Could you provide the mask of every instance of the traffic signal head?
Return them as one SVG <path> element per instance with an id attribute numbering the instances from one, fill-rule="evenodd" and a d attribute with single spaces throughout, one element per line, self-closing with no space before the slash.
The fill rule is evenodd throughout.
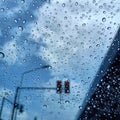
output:
<path id="1" fill-rule="evenodd" d="M 14 108 L 19 109 L 19 105 L 20 104 L 16 103 L 14 104 Z"/>
<path id="2" fill-rule="evenodd" d="M 62 81 L 57 81 L 57 85 L 56 92 L 58 93 L 62 93 Z"/>
<path id="3" fill-rule="evenodd" d="M 65 93 L 70 93 L 70 82 L 69 81 L 65 81 L 64 84 Z"/>
<path id="4" fill-rule="evenodd" d="M 34 120 L 37 120 L 37 117 L 35 115 Z"/>
<path id="5" fill-rule="evenodd" d="M 19 110 L 20 113 L 23 113 L 24 111 L 24 106 L 22 105 L 20 105 Z"/>

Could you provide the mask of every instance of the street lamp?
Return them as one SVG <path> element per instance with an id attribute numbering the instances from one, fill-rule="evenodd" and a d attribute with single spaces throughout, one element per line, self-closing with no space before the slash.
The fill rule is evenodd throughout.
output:
<path id="1" fill-rule="evenodd" d="M 21 90 L 56 90 L 56 88 L 53 87 L 17 87 L 15 94 L 14 103 L 13 103 L 14 105 L 13 105 L 13 111 L 12 112 L 11 120 L 14 120 L 14 118 L 16 119 L 15 109 L 16 108 L 15 106 L 17 103 L 20 104 L 17 102 L 18 94 L 20 93 Z M 15 115 L 14 114 L 15 114 Z M 14 117 L 15 116 L 15 117 Z"/>
<path id="2" fill-rule="evenodd" d="M 22 73 L 20 84 L 20 86 L 21 88 L 23 83 L 24 77 L 25 75 L 32 72 L 43 69 L 50 68 L 52 67 L 49 65 L 44 65 L 40 67 L 39 67 L 26 71 Z"/>
<path id="3" fill-rule="evenodd" d="M 10 100 L 5 97 L 3 97 L 2 100 L 0 111 L 0 120 L 2 120 L 1 116 L 2 116 L 3 109 L 5 102 L 5 101 L 11 104 L 12 105 L 14 105 L 14 103 Z M 20 104 L 16 104 L 17 108 L 18 110 L 20 105 L 21 106 Z"/>
<path id="4" fill-rule="evenodd" d="M 20 83 L 20 87 L 17 87 L 15 96 L 14 100 L 14 104 L 16 104 L 16 103 L 19 99 L 20 93 L 19 88 L 21 88 L 23 83 L 24 77 L 25 75 L 38 70 L 49 68 L 51 68 L 51 66 L 49 65 L 44 65 L 40 67 L 39 67 L 26 71 L 23 73 L 22 74 Z M 17 111 L 15 107 L 13 106 L 11 118 L 11 120 L 14 120 L 14 117 L 16 120 L 16 117 Z"/>

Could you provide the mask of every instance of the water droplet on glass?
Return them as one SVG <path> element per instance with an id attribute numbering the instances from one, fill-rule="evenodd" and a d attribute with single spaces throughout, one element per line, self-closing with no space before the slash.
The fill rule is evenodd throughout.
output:
<path id="1" fill-rule="evenodd" d="M 70 103 L 70 101 L 68 100 L 66 100 L 65 103 Z"/>
<path id="2" fill-rule="evenodd" d="M 16 19 L 14 19 L 14 22 L 17 23 L 19 21 Z"/>
<path id="3" fill-rule="evenodd" d="M 82 26 L 86 26 L 86 23 L 83 23 Z"/>
<path id="4" fill-rule="evenodd" d="M 107 30 L 110 30 L 111 28 L 112 27 L 107 27 Z"/>
<path id="5" fill-rule="evenodd" d="M 22 10 L 19 10 L 18 13 L 21 14 L 22 12 Z"/>
<path id="6" fill-rule="evenodd" d="M 67 16 L 65 16 L 64 19 L 67 20 Z"/>
<path id="7" fill-rule="evenodd" d="M 76 2 L 75 4 L 77 7 L 78 3 L 78 2 Z"/>
<path id="8" fill-rule="evenodd" d="M 21 3 L 25 3 L 25 0 L 21 0 Z"/>
<path id="9" fill-rule="evenodd" d="M 63 3 L 62 6 L 65 7 L 65 3 Z"/>
<path id="10" fill-rule="evenodd" d="M 13 35 L 11 35 L 11 39 L 14 39 L 16 37 Z"/>
<path id="11" fill-rule="evenodd" d="M 3 12 L 4 12 L 4 8 L 1 8 L 0 11 Z"/>
<path id="12" fill-rule="evenodd" d="M 106 22 L 106 18 L 104 16 L 102 19 L 102 22 Z"/>
<path id="13" fill-rule="evenodd" d="M 103 11 L 104 14 L 106 14 L 106 11 Z"/>
<path id="14" fill-rule="evenodd" d="M 23 59 L 23 63 L 26 63 L 26 59 Z"/>
<path id="15" fill-rule="evenodd" d="M 10 94 L 7 92 L 5 92 L 5 96 L 8 96 Z"/>
<path id="16" fill-rule="evenodd" d="M 24 25 L 26 22 L 26 20 L 23 20 Z"/>
<path id="17" fill-rule="evenodd" d="M 47 107 L 46 103 L 44 106 L 43 104 L 43 108 L 47 108 Z"/>
<path id="18" fill-rule="evenodd" d="M 100 44 L 96 44 L 96 47 L 100 47 Z"/>
<path id="19" fill-rule="evenodd" d="M 79 106 L 79 109 L 82 109 L 82 106 Z"/>
<path id="20" fill-rule="evenodd" d="M 110 85 L 108 85 L 107 88 L 108 90 L 110 87 Z"/>
<path id="21" fill-rule="evenodd" d="M 23 27 L 22 26 L 18 26 L 18 29 L 21 31 L 23 31 Z"/>
<path id="22" fill-rule="evenodd" d="M 0 59 L 4 58 L 5 56 L 3 52 L 0 52 Z"/>

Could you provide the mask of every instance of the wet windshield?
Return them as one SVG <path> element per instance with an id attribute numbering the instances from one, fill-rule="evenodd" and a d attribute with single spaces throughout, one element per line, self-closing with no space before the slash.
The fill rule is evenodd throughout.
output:
<path id="1" fill-rule="evenodd" d="M 119 27 L 120 21 L 120 4 L 119 0 L 13 0 L 1 0 L 0 3 L 0 100 L 1 104 L 0 113 L 0 118 L 3 120 L 76 120 L 79 113 L 82 109 L 84 101 L 94 80 L 98 70 L 107 53 L 116 34 Z"/>

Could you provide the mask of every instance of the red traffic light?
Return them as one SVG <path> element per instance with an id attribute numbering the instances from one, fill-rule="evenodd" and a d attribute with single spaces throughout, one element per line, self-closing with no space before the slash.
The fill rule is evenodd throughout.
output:
<path id="1" fill-rule="evenodd" d="M 69 81 L 65 81 L 65 85 L 70 85 L 70 82 Z"/>
<path id="2" fill-rule="evenodd" d="M 64 83 L 64 87 L 65 93 L 70 93 L 70 82 L 69 81 L 65 81 Z"/>
<path id="3" fill-rule="evenodd" d="M 22 105 L 20 105 L 19 112 L 22 113 L 24 112 L 24 106 Z"/>
<path id="4" fill-rule="evenodd" d="M 57 82 L 57 86 L 56 91 L 58 93 L 62 93 L 62 81 L 58 80 Z"/>
<path id="5" fill-rule="evenodd" d="M 57 81 L 57 85 L 62 85 L 62 82 L 61 81 Z"/>

